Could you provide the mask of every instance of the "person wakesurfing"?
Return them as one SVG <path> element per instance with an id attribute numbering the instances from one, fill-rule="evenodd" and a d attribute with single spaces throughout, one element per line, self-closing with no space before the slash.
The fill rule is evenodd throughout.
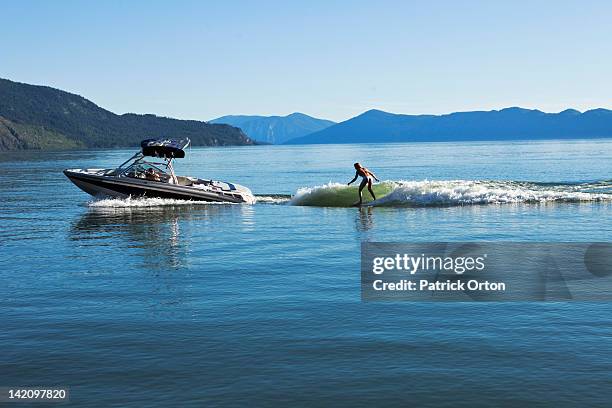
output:
<path id="1" fill-rule="evenodd" d="M 356 181 L 360 175 L 362 179 L 359 189 L 359 202 L 354 204 L 356 205 L 362 206 L 362 191 L 367 184 L 369 192 L 374 200 L 376 200 L 375 194 L 372 189 L 372 178 L 376 180 L 376 181 L 380 181 L 375 174 L 357 162 L 358 163 L 354 163 L 354 167 L 356 170 L 355 177 L 346 185 L 349 185 Z"/>

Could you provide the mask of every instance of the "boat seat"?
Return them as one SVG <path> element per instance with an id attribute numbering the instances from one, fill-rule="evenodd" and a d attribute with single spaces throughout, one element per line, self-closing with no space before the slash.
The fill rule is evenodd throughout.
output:
<path id="1" fill-rule="evenodd" d="M 189 186 L 193 185 L 193 181 L 186 177 L 181 176 L 177 176 L 178 185 L 185 186 Z"/>

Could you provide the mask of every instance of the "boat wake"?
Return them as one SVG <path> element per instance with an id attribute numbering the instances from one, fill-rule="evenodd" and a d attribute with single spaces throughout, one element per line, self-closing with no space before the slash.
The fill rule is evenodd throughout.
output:
<path id="1" fill-rule="evenodd" d="M 159 198 L 129 197 L 127 198 L 111 198 L 99 199 L 88 202 L 88 206 L 92 208 L 145 208 L 152 207 L 175 206 L 211 205 L 228 204 L 233 205 L 232 203 L 216 202 L 211 202 L 187 200 Z"/>
<path id="2" fill-rule="evenodd" d="M 538 183 L 507 181 L 480 181 L 468 180 L 434 181 L 385 181 L 374 186 L 374 192 L 378 199 L 372 202 L 368 191 L 364 190 L 364 203 L 369 206 L 394 207 L 462 206 L 468 205 L 523 203 L 541 203 L 562 202 L 567 203 L 612 201 L 612 180 L 588 183 Z M 303 206 L 347 207 L 354 205 L 358 195 L 358 187 L 335 183 L 329 183 L 325 185 L 300 188 L 290 200 L 290 205 Z"/>
<path id="3" fill-rule="evenodd" d="M 364 190 L 364 205 L 380 207 L 423 207 L 526 203 L 530 204 L 545 203 L 612 202 L 612 180 L 587 183 L 542 183 L 507 181 L 485 181 L 463 180 L 435 181 L 426 180 L 422 181 L 385 181 L 372 186 L 378 199 L 373 202 L 368 192 Z M 281 204 L 297 206 L 350 207 L 354 205 L 358 195 L 358 186 L 350 186 L 331 182 L 325 185 L 299 188 L 294 195 L 280 194 L 256 195 L 256 203 L 265 204 Z M 170 206 L 217 205 L 227 203 L 157 198 L 107 198 L 89 202 L 87 206 L 97 208 L 140 208 Z"/>
<path id="4" fill-rule="evenodd" d="M 287 194 L 269 194 L 267 195 L 256 195 L 255 197 L 257 203 L 276 204 L 286 204 L 291 201 L 291 195 Z"/>

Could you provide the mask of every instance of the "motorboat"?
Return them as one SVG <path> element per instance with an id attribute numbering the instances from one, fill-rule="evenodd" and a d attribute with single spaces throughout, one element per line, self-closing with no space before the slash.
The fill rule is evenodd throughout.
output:
<path id="1" fill-rule="evenodd" d="M 168 139 L 148 139 L 141 142 L 141 150 L 115 169 L 67 169 L 63 172 L 77 187 L 89 194 L 99 197 L 125 198 L 130 197 L 146 197 L 233 203 L 255 203 L 255 198 L 248 188 L 235 183 L 175 175 L 173 161 L 185 157 L 185 150 L 190 143 L 189 139 L 176 140 Z"/>

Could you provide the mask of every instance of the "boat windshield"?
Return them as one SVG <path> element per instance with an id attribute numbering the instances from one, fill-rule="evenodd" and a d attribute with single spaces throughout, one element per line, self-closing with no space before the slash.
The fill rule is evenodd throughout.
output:
<path id="1" fill-rule="evenodd" d="M 139 162 L 130 166 L 123 172 L 122 176 L 143 179 L 154 181 L 168 182 L 172 177 L 164 170 L 157 166 L 152 163 L 144 162 Z"/>

